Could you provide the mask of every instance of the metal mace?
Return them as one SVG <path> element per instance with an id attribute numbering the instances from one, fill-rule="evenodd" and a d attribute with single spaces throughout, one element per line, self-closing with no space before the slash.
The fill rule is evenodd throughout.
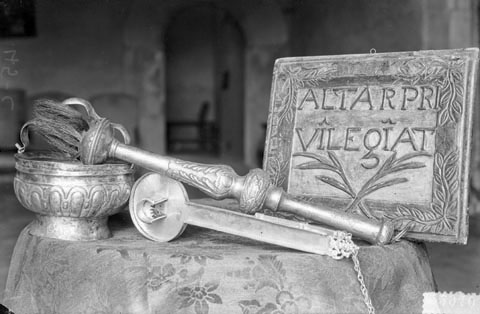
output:
<path id="1" fill-rule="evenodd" d="M 101 164 L 108 158 L 115 158 L 141 166 L 197 188 L 211 197 L 217 199 L 233 198 L 239 201 L 239 211 L 250 214 L 265 208 L 275 211 L 282 211 L 292 213 L 335 228 L 349 232 L 353 235 L 375 244 L 385 244 L 390 242 L 394 231 L 392 223 L 385 221 L 375 221 L 359 216 L 298 200 L 285 192 L 281 188 L 273 186 L 267 173 L 260 169 L 254 169 L 244 176 L 237 175 L 231 166 L 224 165 L 209 165 L 185 161 L 152 153 L 141 149 L 124 144 L 114 138 L 114 129 L 118 129 L 128 144 L 128 132 L 119 124 L 110 123 L 107 119 L 98 116 L 89 102 L 79 98 L 71 98 L 64 101 L 63 105 L 80 105 L 84 107 L 89 118 L 89 129 L 84 134 L 78 148 L 82 162 L 86 164 Z"/>

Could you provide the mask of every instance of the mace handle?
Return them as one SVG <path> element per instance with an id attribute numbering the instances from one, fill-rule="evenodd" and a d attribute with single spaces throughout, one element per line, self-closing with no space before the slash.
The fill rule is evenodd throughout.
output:
<path id="1" fill-rule="evenodd" d="M 272 185 L 269 176 L 264 170 L 258 169 L 254 169 L 244 176 L 239 176 L 230 166 L 224 165 L 214 165 L 185 161 L 152 153 L 115 141 L 110 150 L 109 155 L 116 158 L 136 164 L 153 171 L 163 173 L 169 177 L 199 189 L 212 198 L 217 199 L 233 198 L 239 201 L 240 211 L 244 213 L 253 213 L 261 209 L 265 201 L 266 196 Z"/>

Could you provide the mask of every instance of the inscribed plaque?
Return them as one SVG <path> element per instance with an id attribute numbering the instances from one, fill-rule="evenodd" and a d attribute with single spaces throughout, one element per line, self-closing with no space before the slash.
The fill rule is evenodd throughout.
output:
<path id="1" fill-rule="evenodd" d="M 344 211 L 356 213 L 374 219 L 390 219 L 398 231 L 405 231 L 408 238 L 432 241 L 466 243 L 468 231 L 468 180 L 472 111 L 478 52 L 477 48 L 470 49 L 311 57 L 285 58 L 276 60 L 273 76 L 264 165 L 276 185 L 299 197 Z"/>

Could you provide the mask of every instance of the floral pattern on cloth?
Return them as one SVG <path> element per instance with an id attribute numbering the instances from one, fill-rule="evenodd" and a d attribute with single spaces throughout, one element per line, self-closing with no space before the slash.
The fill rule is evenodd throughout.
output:
<path id="1" fill-rule="evenodd" d="M 185 287 L 180 290 L 178 294 L 183 297 L 182 301 L 179 308 L 191 307 L 190 306 L 194 305 L 195 313 L 198 314 L 209 314 L 209 303 L 216 304 L 222 304 L 222 299 L 218 294 L 212 293 L 217 289 L 220 284 L 213 282 L 209 282 L 204 285 L 197 285 L 193 287 Z"/>
<path id="2" fill-rule="evenodd" d="M 218 314 L 229 313 L 252 314 L 367 313 L 351 259 L 336 261 L 329 257 L 301 252 L 200 228 L 189 226 L 181 237 L 169 243 L 158 243 L 143 238 L 127 219 L 112 224 L 113 238 L 101 241 L 75 242 L 36 237 L 29 234 L 27 227 L 19 237 L 12 259 L 3 303 L 16 313 L 143 313 Z M 363 246 L 359 252 L 359 258 L 372 301 L 378 313 L 422 313 L 422 293 L 435 289 L 426 251 L 422 245 L 402 241 L 385 247 Z"/>
<path id="3" fill-rule="evenodd" d="M 311 300 L 303 295 L 295 296 L 291 293 L 292 287 L 292 283 L 287 285 L 288 279 L 286 272 L 282 262 L 278 260 L 276 255 L 260 255 L 255 266 L 250 270 L 253 278 L 243 289 L 252 289 L 256 292 L 265 289 L 271 291 L 269 303 L 261 304 L 258 299 L 242 300 L 238 302 L 243 314 L 263 313 L 267 314 L 288 314 L 305 313 L 309 311 L 311 307 Z M 300 283 L 294 283 L 297 285 Z"/>
<path id="4" fill-rule="evenodd" d="M 206 266 L 207 259 L 220 260 L 224 258 L 220 255 L 192 255 L 184 253 L 178 253 L 180 254 L 175 254 L 171 255 L 171 258 L 180 258 L 180 263 L 182 264 L 186 264 L 193 260 L 195 262 L 203 266 Z"/>

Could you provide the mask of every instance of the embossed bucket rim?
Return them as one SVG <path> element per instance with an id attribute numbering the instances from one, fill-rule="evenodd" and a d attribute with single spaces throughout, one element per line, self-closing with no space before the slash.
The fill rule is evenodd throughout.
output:
<path id="1" fill-rule="evenodd" d="M 25 152 L 23 153 L 18 153 L 14 155 L 16 161 L 15 166 L 17 172 L 53 176 L 109 176 L 128 175 L 133 173 L 134 169 L 132 165 L 120 161 L 110 160 L 106 163 L 94 165 L 86 165 L 77 160 L 74 160 L 61 153 L 55 152 Z"/>

